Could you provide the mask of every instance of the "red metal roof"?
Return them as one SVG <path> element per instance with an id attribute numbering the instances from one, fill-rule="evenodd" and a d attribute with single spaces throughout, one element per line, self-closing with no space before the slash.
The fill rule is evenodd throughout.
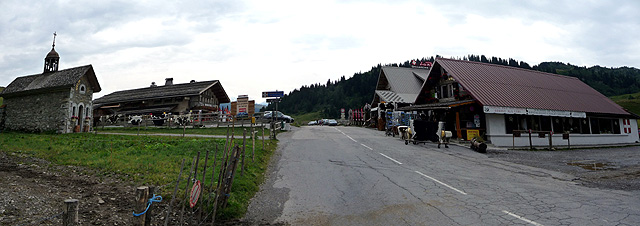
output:
<path id="1" fill-rule="evenodd" d="M 458 82 L 478 101 L 483 105 L 522 108 L 528 108 L 595 113 L 630 115 L 628 112 L 608 98 L 581 81 L 577 78 L 542 72 L 493 64 L 438 58 L 433 69 L 441 67 Z M 434 72 L 438 74 L 439 70 L 431 70 L 430 77 Z"/>

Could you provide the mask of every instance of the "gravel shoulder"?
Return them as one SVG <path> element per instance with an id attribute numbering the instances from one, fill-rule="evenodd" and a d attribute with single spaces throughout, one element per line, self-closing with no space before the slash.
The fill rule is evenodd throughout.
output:
<path id="1" fill-rule="evenodd" d="M 490 158 L 494 158 L 506 161 L 529 166 L 566 173 L 576 177 L 575 182 L 588 187 L 629 191 L 640 191 L 640 146 L 629 146 L 627 147 L 588 149 L 582 149 L 551 151 L 530 151 L 508 150 L 488 150 L 486 155 Z"/>

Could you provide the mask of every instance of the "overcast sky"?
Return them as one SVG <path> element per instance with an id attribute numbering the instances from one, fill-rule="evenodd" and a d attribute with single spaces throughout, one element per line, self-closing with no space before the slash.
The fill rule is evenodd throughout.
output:
<path id="1" fill-rule="evenodd" d="M 277 1 L 203 1 L 54 1 L 0 0 L 0 86 L 6 86 L 18 76 L 42 73 L 45 56 L 51 48 L 53 32 L 57 31 L 56 50 L 60 55 L 60 69 L 92 64 L 102 89 L 94 98 L 120 90 L 147 87 L 153 82 L 164 84 L 165 78 L 174 77 L 174 83 L 185 83 L 191 81 L 220 80 L 231 99 L 245 93 L 260 103 L 262 91 L 281 90 L 288 92 L 303 85 L 322 83 L 369 70 L 372 66 L 431 56 L 460 57 L 471 54 L 512 58 L 534 65 L 544 61 L 559 61 L 581 66 L 640 67 L 640 1 L 477 1 L 409 1 L 395 0 L 362 1 L 358 0 L 338 1 Z"/>

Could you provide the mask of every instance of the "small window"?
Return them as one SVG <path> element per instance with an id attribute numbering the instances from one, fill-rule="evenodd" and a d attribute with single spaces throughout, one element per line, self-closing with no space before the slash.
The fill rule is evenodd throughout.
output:
<path id="1" fill-rule="evenodd" d="M 86 87 L 84 85 L 80 85 L 80 89 L 79 87 L 80 91 L 80 93 L 83 94 L 86 92 Z"/>

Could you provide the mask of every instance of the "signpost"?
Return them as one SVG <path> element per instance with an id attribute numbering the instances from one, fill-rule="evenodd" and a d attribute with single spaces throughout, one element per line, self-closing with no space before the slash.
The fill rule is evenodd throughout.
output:
<path id="1" fill-rule="evenodd" d="M 262 97 L 265 98 L 274 97 L 279 98 L 277 97 L 282 97 L 284 96 L 284 92 L 282 91 L 265 91 L 263 92 L 262 93 Z"/>
<path id="2" fill-rule="evenodd" d="M 272 99 L 267 99 L 267 102 L 271 103 L 275 103 L 275 110 L 272 114 L 272 122 L 270 126 L 272 131 L 270 134 L 270 138 L 272 136 L 273 139 L 275 139 L 275 121 L 278 116 L 277 111 L 278 113 L 278 103 L 280 100 L 280 98 L 284 96 L 284 92 L 283 91 L 279 91 L 275 90 L 277 91 L 266 91 L 262 92 L 262 97 L 265 98 L 274 98 Z"/>

